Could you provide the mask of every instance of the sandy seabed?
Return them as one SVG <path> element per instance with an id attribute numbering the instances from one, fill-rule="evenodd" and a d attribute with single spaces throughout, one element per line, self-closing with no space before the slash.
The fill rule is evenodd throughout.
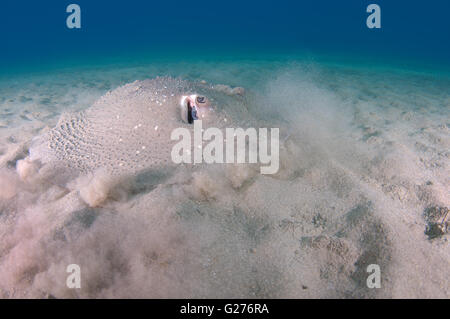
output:
<path id="1" fill-rule="evenodd" d="M 450 77 L 391 69 L 372 69 L 299 62 L 272 62 L 161 64 L 131 67 L 70 70 L 2 78 L 0 82 L 0 297 L 5 298 L 206 298 L 450 298 L 450 253 L 447 228 L 449 219 L 450 193 L 449 159 L 450 155 Z M 63 113 L 85 110 L 107 92 L 125 84 L 159 75 L 169 75 L 192 81 L 245 87 L 244 107 L 251 117 L 264 127 L 279 127 L 283 142 L 280 147 L 280 171 L 274 175 L 261 175 L 255 165 L 202 165 L 156 170 L 133 176 L 121 184 L 102 170 L 82 174 L 58 171 L 53 164 L 30 160 L 29 151 L 34 139 L 54 127 Z M 66 266 L 77 263 L 81 269 L 81 289 L 68 289 Z M 368 264 L 378 264 L 381 270 L 381 289 L 369 289 L 366 284 Z"/>

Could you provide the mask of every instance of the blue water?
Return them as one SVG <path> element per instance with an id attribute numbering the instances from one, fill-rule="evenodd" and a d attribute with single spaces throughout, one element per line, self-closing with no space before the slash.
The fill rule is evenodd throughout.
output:
<path id="1" fill-rule="evenodd" d="M 448 70 L 450 63 L 450 2 L 445 0 L 418 1 L 360 0 L 338 1 L 243 1 L 231 0 L 222 2 L 201 0 L 183 1 L 89 1 L 85 0 L 55 1 L 50 0 L 32 1 L 3 0 L 0 6 L 0 71 L 11 73 L 61 66 L 95 65 L 105 63 L 136 63 L 168 58 L 179 59 L 232 59 L 237 57 L 255 59 L 272 55 L 281 56 L 324 57 L 335 60 L 361 64 L 389 63 L 412 68 L 424 66 L 439 70 Z M 65 22 L 68 15 L 65 9 L 69 3 L 79 3 L 82 13 L 82 29 L 67 29 Z M 381 6 L 381 29 L 368 29 L 366 25 L 366 6 L 372 2 Z"/>

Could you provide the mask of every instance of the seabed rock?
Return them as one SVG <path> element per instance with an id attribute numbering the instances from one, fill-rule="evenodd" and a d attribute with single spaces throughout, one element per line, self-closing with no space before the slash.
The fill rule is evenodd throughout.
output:
<path id="1" fill-rule="evenodd" d="M 448 233 L 449 225 L 448 217 L 449 215 L 449 209 L 446 207 L 435 206 L 427 208 L 424 212 L 424 217 L 428 224 L 425 230 L 425 234 L 427 235 L 429 239 L 439 238 Z"/>

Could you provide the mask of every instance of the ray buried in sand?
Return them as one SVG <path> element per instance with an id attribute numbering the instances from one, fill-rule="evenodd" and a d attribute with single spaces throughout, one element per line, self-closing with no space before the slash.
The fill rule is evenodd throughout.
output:
<path id="1" fill-rule="evenodd" d="M 180 140 L 172 147 L 171 157 L 173 162 L 177 164 L 182 163 L 191 163 L 198 164 L 204 162 L 208 164 L 217 163 L 258 163 L 267 165 L 260 167 L 260 174 L 274 174 L 278 172 L 279 166 L 279 128 L 270 128 L 270 148 L 268 138 L 268 128 L 259 128 L 258 131 L 254 128 L 249 128 L 245 130 L 242 128 L 225 128 L 225 139 L 222 130 L 213 127 L 203 130 L 201 119 L 194 122 L 194 130 L 193 145 L 191 134 L 189 130 L 185 128 L 177 128 L 172 131 L 171 136 L 171 140 Z M 207 141 L 210 141 L 206 145 L 202 145 Z"/>

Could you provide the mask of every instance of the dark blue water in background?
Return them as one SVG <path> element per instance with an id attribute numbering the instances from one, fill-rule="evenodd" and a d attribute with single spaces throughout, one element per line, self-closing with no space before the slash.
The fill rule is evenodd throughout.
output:
<path id="1" fill-rule="evenodd" d="M 118 61 L 128 63 L 158 59 L 206 59 L 216 57 L 232 59 L 242 57 L 253 59 L 273 55 L 312 55 L 332 57 L 338 60 L 357 61 L 364 63 L 387 63 L 430 66 L 436 69 L 448 69 L 450 64 L 450 0 L 387 0 L 303 1 L 299 0 L 255 1 L 234 0 L 220 1 L 207 0 L 141 1 L 136 0 L 116 1 L 80 0 L 64 1 L 36 0 L 30 1 L 2 0 L 0 4 L 0 68 L 2 72 L 17 72 L 60 65 L 95 64 Z M 79 30 L 66 28 L 66 7 L 71 3 L 80 4 L 83 27 Z M 371 2 L 381 6 L 381 29 L 368 29 L 366 25 L 366 8 Z"/>

